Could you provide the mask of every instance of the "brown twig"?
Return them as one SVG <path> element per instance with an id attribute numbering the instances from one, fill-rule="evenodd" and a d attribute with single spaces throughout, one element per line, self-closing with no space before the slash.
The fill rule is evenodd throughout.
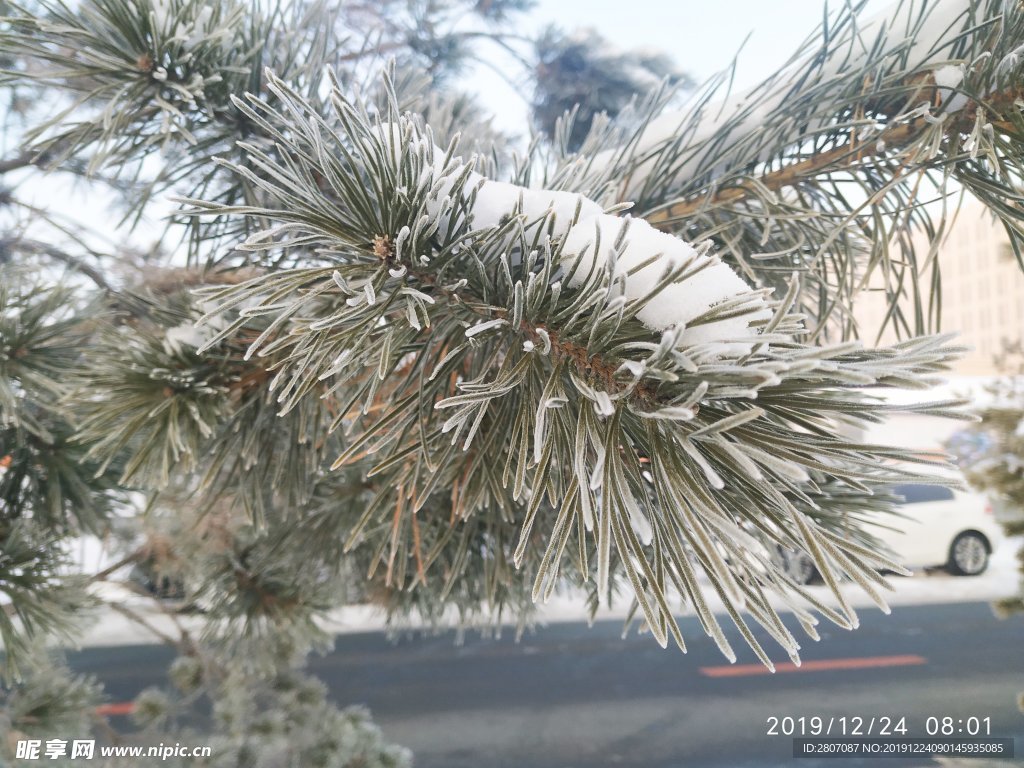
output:
<path id="1" fill-rule="evenodd" d="M 143 617 L 133 610 L 120 603 L 109 602 L 109 607 L 139 625 L 145 628 L 167 645 L 174 647 L 180 647 L 181 641 L 172 637 L 156 627 Z"/>
<path id="2" fill-rule="evenodd" d="M 794 186 L 840 162 L 852 164 L 910 144 L 926 130 L 927 124 L 920 118 L 891 126 L 878 133 L 873 141 L 860 143 L 855 142 L 855 132 L 851 130 L 849 143 L 834 148 L 764 175 L 758 179 L 757 187 L 774 191 Z M 653 225 L 665 228 L 702 210 L 737 202 L 756 194 L 754 185 L 742 185 L 725 189 L 715 193 L 680 201 L 655 210 L 644 218 Z M 967 131 L 975 120 L 975 109 L 980 106 L 991 111 L 1014 102 L 1022 94 L 1015 90 L 1000 94 L 984 103 L 970 102 L 961 109 L 957 118 L 952 120 L 946 130 L 947 137 Z M 1013 124 L 1006 120 L 999 119 L 990 121 L 994 128 L 1005 132 L 1013 130 Z"/>
<path id="3" fill-rule="evenodd" d="M 146 550 L 142 548 L 136 550 L 110 566 L 92 575 L 89 580 L 92 581 L 100 581 L 105 580 L 115 572 L 128 565 L 135 563 L 146 554 Z"/>
<path id="4" fill-rule="evenodd" d="M 552 351 L 558 356 L 573 362 L 580 371 L 593 375 L 600 379 L 606 391 L 614 392 L 623 385 L 615 378 L 620 366 L 614 363 L 610 363 L 597 355 L 589 354 L 586 348 L 573 342 L 561 339 L 557 332 L 544 328 L 550 342 Z M 649 385 L 641 383 L 633 391 L 633 396 L 649 403 L 655 399 L 654 389 Z M 536 344 L 542 343 L 540 329 L 523 321 L 519 329 Z"/>
<path id="5" fill-rule="evenodd" d="M 19 154 L 5 160 L 0 160 L 0 175 L 36 164 L 38 160 L 37 154 L 33 152 L 24 151 Z"/>
<path id="6" fill-rule="evenodd" d="M 13 238 L 0 242 L 0 250 L 6 249 L 19 251 L 25 253 L 44 256 L 64 264 L 79 272 L 88 278 L 101 289 L 108 292 L 114 292 L 113 288 L 101 272 L 78 257 L 72 255 L 49 243 L 21 238 Z"/>

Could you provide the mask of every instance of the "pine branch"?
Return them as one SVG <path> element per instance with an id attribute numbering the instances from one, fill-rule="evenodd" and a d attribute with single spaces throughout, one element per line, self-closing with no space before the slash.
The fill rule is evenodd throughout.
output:
<path id="1" fill-rule="evenodd" d="M 45 739 L 56 731 L 64 738 L 84 737 L 87 733 L 92 711 L 102 700 L 102 690 L 96 681 L 89 676 L 73 674 L 59 655 L 36 648 L 27 662 L 25 679 L 0 690 L 0 717 L 9 727 L 8 734 L 12 737 Z M 14 761 L 14 743 L 0 745 L 0 753 Z"/>
<path id="2" fill-rule="evenodd" d="M 37 162 L 37 157 L 35 153 L 28 151 L 24 151 L 5 160 L 0 161 L 0 175 L 1 175 L 30 166 Z"/>
<path id="3" fill-rule="evenodd" d="M 578 157 L 548 160 L 536 145 L 508 181 L 498 181 L 492 163 L 459 157 L 455 140 L 442 150 L 424 121 L 404 113 L 394 86 L 386 82 L 378 107 L 354 100 L 337 80 L 325 88 L 314 71 L 346 54 L 322 25 L 288 32 L 280 6 L 242 26 L 239 5 L 216 6 L 214 29 L 201 2 L 175 3 L 168 18 L 112 0 L 76 11 L 48 2 L 64 27 L 23 17 L 2 40 L 45 63 L 43 81 L 84 101 L 36 129 L 30 140 L 105 164 L 136 164 L 159 146 L 173 154 L 158 182 L 190 188 L 194 254 L 231 232 L 249 235 L 233 253 L 210 261 L 256 268 L 239 280 L 189 282 L 120 294 L 110 306 L 126 315 L 96 326 L 65 402 L 74 406 L 79 446 L 127 482 L 158 489 L 170 532 L 202 557 L 175 563 L 190 593 L 210 614 L 208 641 L 251 643 L 282 634 L 304 649 L 319 635 L 314 619 L 339 599 L 346 556 L 388 607 L 438 617 L 453 604 L 463 618 L 509 609 L 521 616 L 565 582 L 586 586 L 595 607 L 624 587 L 659 643 L 686 646 L 672 611 L 679 597 L 692 605 L 724 654 L 733 654 L 706 598 L 702 574 L 761 659 L 772 662 L 749 628 L 752 618 L 794 659 L 798 644 L 772 607 L 772 595 L 792 597 L 800 623 L 813 637 L 814 611 L 846 627 L 858 622 L 838 586 L 848 576 L 883 608 L 878 568 L 897 568 L 859 526 L 862 513 L 892 511 L 891 483 L 926 478 L 917 456 L 847 436 L 888 411 L 868 387 L 927 387 L 960 352 L 944 337 L 918 338 L 884 349 L 807 343 L 808 327 L 820 342 L 875 263 L 916 291 L 918 263 L 889 255 L 888 243 L 924 220 L 909 171 L 938 175 L 955 163 L 993 196 L 1007 186 L 1020 159 L 1015 135 L 989 132 L 977 111 L 971 130 L 947 135 L 959 96 L 980 104 L 1008 74 L 976 53 L 1007 54 L 1023 35 L 1015 15 L 992 46 L 995 3 L 969 5 L 981 26 L 957 29 L 941 54 L 927 38 L 876 48 L 847 67 L 833 35 L 815 60 L 777 76 L 764 100 L 714 115 L 705 98 L 661 143 L 644 144 L 664 99 L 659 93 L 619 121 L 596 127 Z M 779 546 L 809 552 L 841 606 L 833 611 L 787 579 L 772 557 Z M 964 81 L 925 107 L 911 102 L 932 87 L 907 79 L 922 68 L 939 83 L 938 55 L 964 59 Z M 661 221 L 681 238 L 618 214 L 623 177 L 643 216 L 701 199 L 687 217 Z M 943 401 L 920 410 L 954 416 L 958 403 Z M 851 203 L 844 183 L 866 193 L 868 204 Z M 870 123 L 874 146 L 852 141 Z M 881 130 L 893 148 L 873 158 Z M 734 187 L 750 194 L 707 205 Z M 179 23 L 198 35 L 164 34 Z M 817 153 L 827 164 L 804 166 Z"/>
<path id="4" fill-rule="evenodd" d="M 151 634 L 161 642 L 173 648 L 180 647 L 179 639 L 172 636 L 160 629 L 144 617 L 137 611 L 121 602 L 112 602 L 107 603 L 108 607 L 116 612 L 121 614 L 135 624 L 146 629 Z"/>
<path id="5" fill-rule="evenodd" d="M 671 635 L 684 646 L 667 602 L 672 586 L 700 605 L 700 589 L 687 573 L 692 556 L 709 575 L 743 627 L 736 603 L 750 599 L 754 617 L 793 655 L 796 643 L 777 627 L 765 594 L 788 589 L 769 558 L 740 543 L 744 532 L 810 551 L 841 602 L 838 579 L 848 574 L 882 605 L 868 548 L 822 532 L 834 491 L 811 473 L 862 492 L 916 473 L 884 464 L 907 453 L 841 439 L 831 411 L 852 423 L 875 420 L 878 405 L 855 394 L 865 385 L 916 385 L 956 354 L 942 339 L 919 339 L 889 350 L 805 347 L 793 339 L 801 325 L 786 310 L 800 290 L 794 285 L 784 303 L 767 303 L 722 264 L 645 224 L 611 216 L 585 198 L 491 181 L 431 144 L 429 130 L 393 111 L 374 117 L 335 90 L 333 121 L 269 73 L 266 81 L 281 110 L 255 98 L 236 104 L 265 134 L 282 136 L 277 157 L 248 145 L 249 163 L 231 166 L 280 207 L 233 207 L 192 201 L 196 215 L 247 215 L 280 223 L 249 238 L 242 251 L 301 250 L 312 265 L 205 292 L 222 329 L 207 346 L 232 338 L 251 317 L 267 318 L 267 329 L 246 352 L 277 360 L 273 387 L 286 412 L 298 406 L 320 381 L 347 394 L 365 416 L 341 421 L 350 437 L 335 469 L 369 454 L 377 460 L 368 471 L 379 490 L 348 538 L 349 545 L 376 540 L 388 585 L 407 578 L 393 573 L 405 550 L 428 575 L 419 527 L 434 491 L 458 485 L 448 525 L 502 509 L 517 510 L 516 565 L 540 545 L 533 534 L 542 518 L 551 526 L 537 576 L 539 595 L 555 577 L 566 534 L 579 524 L 580 550 L 596 547 L 596 593 L 608 594 L 615 573 L 626 575 L 649 626 L 663 645 Z M 842 602 L 844 615 L 828 614 L 844 626 L 856 625 L 856 615 Z M 955 403 L 933 405 L 934 413 L 950 413 Z M 877 492 L 871 505 L 886 508 L 885 495 Z"/>
<path id="6" fill-rule="evenodd" d="M 168 7 L 145 0 L 88 1 L 74 8 L 61 0 L 40 0 L 38 9 L 12 4 L 15 10 L 0 34 L 0 47 L 33 66 L 0 74 L 6 82 L 29 82 L 66 97 L 52 115 L 29 127 L 21 138 L 24 146 L 54 169 L 81 164 L 91 178 L 106 168 L 114 181 L 132 187 L 124 196 L 128 209 L 125 220 L 137 224 L 143 210 L 160 191 L 172 188 L 196 196 L 209 196 L 215 191 L 222 202 L 252 201 L 255 192 L 245 184 L 230 183 L 213 160 L 236 156 L 237 140 L 265 141 L 231 105 L 232 95 L 263 92 L 262 69 L 267 66 L 308 94 L 316 94 L 325 69 L 345 73 L 356 82 L 367 65 L 380 65 L 387 54 L 405 52 L 440 78 L 447 67 L 456 68 L 473 42 L 487 39 L 503 45 L 505 34 L 477 29 L 457 29 L 461 9 L 486 17 L 487 13 L 470 3 L 442 4 L 408 10 L 415 17 L 395 30 L 397 39 L 374 40 L 381 27 L 347 5 L 337 8 L 325 0 L 278 1 L 255 6 L 235 0 L 214 3 L 186 0 Z M 192 263 L 200 263 L 199 247 L 213 253 L 220 238 L 249 234 L 215 229 L 191 234 L 189 255 Z M 142 168 L 141 161 L 159 150 L 168 158 L 155 175 Z M 433 112 L 456 111 L 459 98 L 433 99 Z M 353 51 L 349 42 L 362 34 L 367 44 Z M 468 114 L 464 110 L 459 128 L 464 130 Z M 383 16 L 404 14 L 390 7 Z"/>
<path id="7" fill-rule="evenodd" d="M 128 566 L 135 564 L 146 552 L 141 549 L 132 552 L 117 561 L 111 565 L 95 573 L 90 576 L 90 581 L 102 581 L 106 580 L 116 572 Z"/>
<path id="8" fill-rule="evenodd" d="M 974 52 L 997 46 L 1008 51 L 1014 47 L 991 30 L 1001 20 L 991 0 L 940 0 L 933 3 L 899 3 L 865 21 L 856 16 L 863 3 L 840 12 L 800 48 L 814 53 L 795 55 L 787 65 L 747 92 L 711 102 L 720 85 L 711 81 L 686 110 L 664 113 L 644 122 L 622 147 L 598 153 L 589 164 L 592 173 L 620 163 L 624 156 L 640 160 L 626 177 L 628 184 L 622 195 L 645 197 L 651 171 L 670 173 L 669 178 L 656 181 L 662 186 L 687 184 L 725 175 L 708 160 L 766 162 L 750 149 L 761 149 L 767 136 L 773 144 L 794 146 L 829 130 L 835 121 L 840 132 L 846 128 L 841 116 L 854 116 L 859 102 L 864 102 L 864 116 L 883 115 L 894 105 L 913 98 L 921 87 L 921 77 L 959 53 Z M 824 96 L 827 88 L 837 91 L 831 99 Z M 1009 23 L 1010 35 L 1017 33 Z"/>
<path id="9" fill-rule="evenodd" d="M 19 252 L 27 254 L 44 256 L 59 262 L 82 274 L 94 283 L 99 288 L 108 292 L 114 292 L 113 288 L 104 275 L 97 269 L 80 258 L 65 251 L 52 244 L 41 241 L 27 239 L 21 236 L 0 241 L 0 254 L 7 252 Z"/>
<path id="10" fill-rule="evenodd" d="M 682 202 L 672 202 L 661 208 L 655 208 L 645 215 L 647 221 L 666 229 L 710 208 L 728 205 L 762 195 L 764 190 L 778 192 L 786 188 L 809 182 L 819 175 L 846 169 L 878 157 L 890 157 L 897 151 L 915 145 L 928 131 L 928 123 L 919 117 L 910 121 L 885 128 L 866 141 L 858 141 L 852 132 L 848 143 L 823 152 L 816 152 L 805 160 L 766 173 L 750 181 L 750 186 L 739 186 L 716 190 L 709 194 Z M 1005 113 L 1007 107 L 1012 107 L 1024 94 L 1019 88 L 989 98 L 983 103 L 969 102 L 949 123 L 943 138 L 948 141 L 969 134 L 977 121 L 977 110 L 981 109 L 986 115 Z M 1002 133 L 1015 136 L 1020 134 L 1019 128 L 1009 119 L 989 119 L 986 123 Z M 917 171 L 917 167 L 904 170 L 905 176 Z M 937 88 L 932 82 L 930 90 L 937 93 Z M 942 104 L 933 96 L 935 107 Z"/>
<path id="11" fill-rule="evenodd" d="M 918 229 L 936 243 L 946 227 L 945 215 L 933 217 L 921 202 L 953 194 L 953 183 L 975 195 L 1003 221 L 1020 262 L 1024 221 L 1015 180 L 1021 172 L 1022 135 L 1014 101 L 1020 92 L 1017 48 L 1024 39 L 1024 15 L 1018 7 L 987 0 L 942 0 L 936 3 L 907 2 L 862 23 L 855 8 L 841 10 L 802 48 L 813 53 L 802 54 L 746 94 L 720 99 L 728 78 L 711 81 L 682 112 L 664 112 L 664 98 L 657 95 L 622 120 L 592 132 L 579 157 L 567 156 L 554 176 L 610 204 L 631 197 L 637 214 L 682 237 L 713 239 L 723 257 L 753 283 L 783 291 L 791 272 L 799 270 L 805 287 L 797 306 L 812 319 L 812 338 L 856 338 L 859 330 L 850 310 L 864 286 L 881 287 L 891 306 L 884 322 L 901 337 L 937 329 L 939 268 L 934 249 L 917 255 L 911 233 Z"/>

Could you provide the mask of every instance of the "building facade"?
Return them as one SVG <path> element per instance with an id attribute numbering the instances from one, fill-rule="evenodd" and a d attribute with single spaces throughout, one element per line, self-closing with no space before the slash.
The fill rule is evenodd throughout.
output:
<path id="1" fill-rule="evenodd" d="M 978 203 L 971 201 L 964 204 L 941 244 L 938 253 L 942 288 L 941 327 L 942 332 L 957 332 L 961 343 L 971 347 L 971 351 L 960 361 L 954 373 L 969 376 L 998 374 L 993 358 L 1002 350 L 1004 341 L 1017 342 L 1024 336 L 1024 274 L 1013 253 L 1004 227 Z M 862 293 L 856 304 L 855 317 L 865 343 L 873 343 L 885 317 L 886 307 L 884 293 L 869 290 Z M 916 252 L 922 259 L 929 249 L 927 239 L 919 233 L 915 239 Z M 880 344 L 892 343 L 896 338 L 890 327 L 882 336 Z M 921 281 L 922 290 L 926 291 L 931 279 L 927 273 Z"/>

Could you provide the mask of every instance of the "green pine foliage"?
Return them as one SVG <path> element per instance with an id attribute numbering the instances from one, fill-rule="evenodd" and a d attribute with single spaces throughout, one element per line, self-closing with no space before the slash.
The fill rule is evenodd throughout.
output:
<path id="1" fill-rule="evenodd" d="M 412 758 L 406 749 L 387 744 L 365 710 L 359 707 L 339 708 L 330 702 L 324 684 L 293 666 L 294 649 L 276 638 L 268 638 L 268 649 L 277 653 L 278 663 L 258 678 L 234 661 L 238 649 L 229 649 L 222 653 L 208 653 L 195 648 L 174 660 L 168 671 L 170 685 L 145 689 L 135 698 L 133 719 L 141 730 L 133 737 L 141 743 L 166 743 L 169 732 L 181 743 L 209 745 L 211 758 L 180 760 L 181 766 L 189 763 L 218 768 L 248 767 L 265 768 L 281 765 L 331 768 L 338 766 L 377 768 L 409 768 Z M 212 735 L 187 724 L 196 706 L 208 707 L 213 721 Z"/>
<path id="2" fill-rule="evenodd" d="M 72 673 L 63 662 L 52 655 L 31 654 L 24 670 L 24 682 L 4 691 L 0 700 L 0 721 L 6 738 L 12 741 L 29 738 L 44 740 L 54 738 L 58 732 L 63 739 L 85 738 L 91 731 L 91 711 L 103 701 L 101 686 L 92 678 Z"/>
<path id="3" fill-rule="evenodd" d="M 977 409 L 978 422 L 955 436 L 949 448 L 956 454 L 967 481 L 974 487 L 998 500 L 1003 528 L 1007 536 L 1024 536 L 1024 351 L 1018 343 L 1006 347 L 996 362 L 1004 375 L 987 387 L 984 404 Z M 1003 615 L 1024 611 L 1024 547 L 1019 553 L 1021 581 L 1019 594 L 996 601 L 996 610 Z"/>
<path id="4" fill-rule="evenodd" d="M 116 479 L 86 458 L 87 448 L 76 441 L 71 414 L 61 401 L 65 378 L 76 364 L 87 333 L 83 326 L 89 324 L 68 286 L 47 284 L 29 275 L 26 270 L 6 267 L 0 287 L 0 546 L 0 583 L 8 603 L 0 614 L 0 639 L 7 650 L 9 671 L 18 672 L 19 657 L 34 646 L 34 637 L 54 634 L 67 638 L 73 631 L 72 616 L 91 602 L 83 590 L 81 576 L 68 572 L 63 539 L 75 532 L 101 532 L 117 496 Z"/>

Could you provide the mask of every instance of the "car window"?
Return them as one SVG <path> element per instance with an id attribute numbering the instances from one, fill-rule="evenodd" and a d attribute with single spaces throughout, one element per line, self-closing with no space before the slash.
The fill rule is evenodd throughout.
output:
<path id="1" fill-rule="evenodd" d="M 946 487 L 934 485 L 914 484 L 904 484 L 893 487 L 893 493 L 904 498 L 904 503 L 908 504 L 954 500 L 953 491 Z"/>

